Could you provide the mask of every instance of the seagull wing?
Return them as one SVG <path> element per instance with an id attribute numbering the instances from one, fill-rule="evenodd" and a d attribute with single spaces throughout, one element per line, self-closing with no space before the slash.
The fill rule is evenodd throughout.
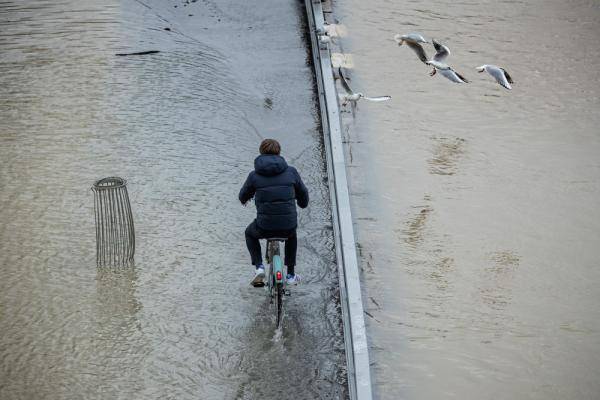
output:
<path id="1" fill-rule="evenodd" d="M 427 42 L 427 41 L 421 34 L 412 32 L 406 35 L 405 35 L 409 42 L 410 41 L 417 42 L 417 43 L 422 42 Z"/>
<path id="2" fill-rule="evenodd" d="M 445 77 L 453 82 L 458 83 L 468 83 L 468 81 L 458 73 L 451 69 L 447 69 L 445 70 L 439 70 L 438 72 L 442 74 Z"/>
<path id="3" fill-rule="evenodd" d="M 453 70 L 451 71 L 454 72 L 459 79 L 463 81 L 463 83 L 469 83 L 469 81 L 463 76 L 457 72 Z"/>
<path id="4" fill-rule="evenodd" d="M 425 51 L 422 46 L 418 43 L 417 43 L 410 41 L 406 41 L 406 43 L 410 48 L 414 50 L 414 51 L 422 62 L 425 63 L 428 59 L 428 58 Z"/>
<path id="5" fill-rule="evenodd" d="M 508 82 L 508 83 L 512 84 L 514 83 L 511 77 L 505 69 L 501 68 L 500 68 L 503 72 Z"/>
<path id="6" fill-rule="evenodd" d="M 495 67 L 488 67 L 487 71 L 499 84 L 505 88 L 510 90 L 512 88 L 508 79 L 507 78 L 503 69 L 493 66 Z"/>
<path id="7" fill-rule="evenodd" d="M 369 101 L 376 102 L 381 102 L 386 101 L 391 99 L 391 96 L 385 96 L 369 97 L 363 96 L 364 99 Z"/>
<path id="8" fill-rule="evenodd" d="M 348 94 L 352 94 L 354 93 L 350 87 L 343 73 L 342 67 L 338 69 L 339 73 L 341 82 L 343 87 Z"/>
<path id="9" fill-rule="evenodd" d="M 433 58 L 434 61 L 442 62 L 443 61 L 451 54 L 448 47 L 432 39 L 432 42 L 436 51 L 436 53 Z"/>

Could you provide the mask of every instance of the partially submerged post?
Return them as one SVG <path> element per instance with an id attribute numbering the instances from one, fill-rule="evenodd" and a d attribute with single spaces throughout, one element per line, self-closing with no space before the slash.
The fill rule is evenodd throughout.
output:
<path id="1" fill-rule="evenodd" d="M 117 177 L 109 177 L 96 181 L 93 186 L 94 196 L 95 226 L 96 224 L 97 266 L 103 266 L 107 265 L 114 266 L 121 266 L 133 261 L 135 250 L 135 236 L 133 219 L 125 179 Z"/>

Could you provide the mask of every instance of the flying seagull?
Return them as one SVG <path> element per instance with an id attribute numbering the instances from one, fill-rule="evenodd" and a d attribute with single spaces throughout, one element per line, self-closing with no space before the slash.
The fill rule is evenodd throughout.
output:
<path id="1" fill-rule="evenodd" d="M 446 46 L 438 42 L 434 39 L 432 39 L 432 42 L 436 51 L 436 53 L 433 58 L 432 60 L 441 63 L 451 54 L 449 48 Z M 431 76 L 435 75 L 436 71 L 435 66 L 430 74 Z"/>
<path id="2" fill-rule="evenodd" d="M 493 65 L 487 65 L 487 64 L 476 68 L 480 73 L 485 71 L 489 73 L 499 84 L 507 89 L 512 89 L 511 84 L 514 83 L 511 77 L 506 70 L 500 67 Z"/>
<path id="3" fill-rule="evenodd" d="M 405 35 L 395 34 L 394 39 L 400 47 L 404 42 L 414 51 L 422 62 L 425 63 L 429 60 L 421 44 L 422 43 L 429 43 L 422 35 L 415 33 L 410 33 Z"/>
<path id="4" fill-rule="evenodd" d="M 452 69 L 451 67 L 444 63 L 434 60 L 430 60 L 425 63 L 434 67 L 433 72 L 429 75 L 433 76 L 438 71 L 445 77 L 451 81 L 457 83 L 469 83 L 469 81 L 457 72 Z"/>
<path id="5" fill-rule="evenodd" d="M 349 101 L 353 104 L 357 104 L 355 103 L 362 98 L 369 101 L 376 102 L 380 102 L 390 100 L 392 96 L 387 96 L 367 97 L 362 93 L 358 92 L 354 92 L 350 87 L 343 73 L 341 68 L 338 69 L 339 73 L 341 82 L 343 87 L 347 94 L 342 96 L 343 101 L 343 105 L 346 105 Z"/>

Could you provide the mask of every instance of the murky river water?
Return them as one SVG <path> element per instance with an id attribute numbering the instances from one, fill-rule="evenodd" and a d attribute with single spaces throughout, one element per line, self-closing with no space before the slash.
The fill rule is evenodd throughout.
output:
<path id="1" fill-rule="evenodd" d="M 347 28 L 349 36 L 338 41 L 345 52 L 353 54 L 352 88 L 370 95 L 392 95 L 388 103 L 360 103 L 354 119 L 348 113 L 344 117 L 348 140 L 353 205 L 364 270 L 366 303 L 376 397 L 382 399 L 600 399 L 600 208 L 600 51 L 600 4 L 596 1 L 491 1 L 455 2 L 435 1 L 336 0 L 333 13 Z M 468 85 L 456 85 L 440 76 L 428 77 L 429 70 L 408 47 L 397 47 L 392 35 L 415 31 L 442 41 L 453 51 L 447 62 L 473 82 Z M 487 74 L 478 74 L 474 68 L 484 63 L 503 65 L 516 81 L 510 92 L 495 84 Z"/>
<path id="2" fill-rule="evenodd" d="M 260 1 L 63 1 L 0 2 L 0 399 L 160 398 L 189 399 L 338 398 L 345 397 L 345 358 L 337 296 L 337 279 L 323 157 L 312 78 L 304 38 L 304 9 L 300 2 Z M 299 169 L 311 193 L 312 204 L 300 213 L 298 270 L 306 283 L 292 291 L 282 339 L 277 340 L 263 291 L 248 286 L 253 273 L 243 239 L 244 228 L 254 217 L 254 207 L 241 208 L 236 196 L 251 167 L 262 137 L 275 137 L 281 141 L 285 158 Z M 137 234 L 136 265 L 122 270 L 95 268 L 92 181 L 112 174 L 128 179 Z M 115 53 L 158 49 L 161 53 L 132 57 L 115 57 Z"/>

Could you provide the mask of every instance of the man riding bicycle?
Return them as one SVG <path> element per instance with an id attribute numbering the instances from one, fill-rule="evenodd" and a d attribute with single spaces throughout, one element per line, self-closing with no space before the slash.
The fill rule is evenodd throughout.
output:
<path id="1" fill-rule="evenodd" d="M 254 170 L 249 175 L 239 193 L 239 199 L 244 205 L 254 196 L 257 210 L 257 217 L 245 230 L 246 243 L 251 256 L 252 263 L 255 267 L 255 276 L 251 283 L 255 286 L 262 286 L 265 273 L 259 239 L 270 238 L 287 238 L 285 245 L 285 264 L 287 268 L 287 284 L 295 284 L 300 281 L 300 277 L 294 270 L 296 262 L 297 240 L 296 233 L 297 221 L 296 202 L 300 208 L 306 208 L 309 201 L 308 191 L 296 169 L 292 166 L 288 166 L 284 158 L 280 156 L 280 145 L 275 139 L 264 139 L 259 146 L 260 155 L 254 160 Z"/>

